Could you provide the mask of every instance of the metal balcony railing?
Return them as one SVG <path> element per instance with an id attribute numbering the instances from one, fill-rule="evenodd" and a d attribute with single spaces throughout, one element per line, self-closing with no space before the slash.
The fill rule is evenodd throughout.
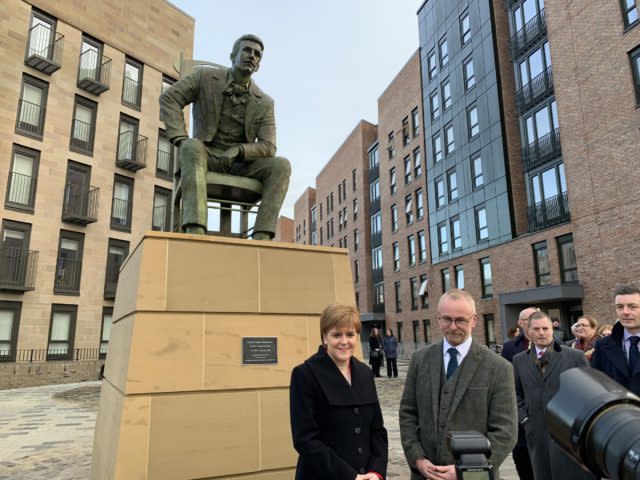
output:
<path id="1" fill-rule="evenodd" d="M 112 60 L 104 55 L 94 50 L 87 50 L 80 55 L 77 83 L 78 87 L 87 91 L 95 95 L 98 95 L 110 89 L 110 81 Z"/>
<path id="2" fill-rule="evenodd" d="M 385 304 L 383 303 L 374 303 L 372 308 L 373 312 L 378 313 L 384 313 L 385 311 Z"/>
<path id="3" fill-rule="evenodd" d="M 163 176 L 170 177 L 173 175 L 171 157 L 171 153 L 158 150 L 157 155 L 156 172 Z"/>
<path id="4" fill-rule="evenodd" d="M 30 135 L 41 137 L 43 133 L 44 117 L 44 109 L 39 105 L 20 99 L 19 113 L 16 126 L 18 131 Z"/>
<path id="5" fill-rule="evenodd" d="M 92 153 L 93 149 L 93 145 L 94 125 L 75 119 L 73 123 L 73 129 L 70 141 L 70 147 L 73 149 L 88 153 Z"/>
<path id="6" fill-rule="evenodd" d="M 15 172 L 11 172 L 9 176 L 7 198 L 7 204 L 17 207 L 24 208 L 33 208 L 36 188 L 36 179 L 37 178 Z"/>
<path id="7" fill-rule="evenodd" d="M 518 0 L 504 0 L 504 6 L 505 10 L 507 10 L 511 8 Z"/>
<path id="8" fill-rule="evenodd" d="M 115 299 L 120 268 L 122 263 L 118 260 L 120 257 L 110 255 L 107 262 L 105 279 L 104 298 L 108 300 L 111 300 Z"/>
<path id="9" fill-rule="evenodd" d="M 372 283 L 378 283 L 383 281 L 383 269 L 381 268 L 375 268 L 373 269 L 372 270 Z"/>
<path id="10" fill-rule="evenodd" d="M 82 263 L 82 260 L 75 260 L 62 257 L 58 257 L 56 275 L 54 287 L 54 292 L 75 293 L 79 292 Z"/>
<path id="11" fill-rule="evenodd" d="M 119 141 L 116 164 L 119 167 L 133 171 L 136 171 L 146 167 L 147 159 L 147 137 L 137 134 L 133 131 L 125 131 L 119 134 Z"/>
<path id="12" fill-rule="evenodd" d="M 68 222 L 81 225 L 85 225 L 96 222 L 97 218 L 99 199 L 99 188 L 91 186 L 88 187 L 82 184 L 68 184 L 65 188 L 65 193 L 63 201 L 62 220 Z"/>
<path id="13" fill-rule="evenodd" d="M 161 205 L 153 208 L 152 223 L 152 230 L 157 231 L 162 231 L 166 232 L 171 231 L 169 218 L 168 213 L 168 205 Z"/>
<path id="14" fill-rule="evenodd" d="M 122 100 L 126 103 L 138 107 L 140 106 L 140 83 L 126 76 L 123 79 L 123 83 Z"/>
<path id="15" fill-rule="evenodd" d="M 521 88 L 516 91 L 516 108 L 518 115 L 532 106 L 546 98 L 553 93 L 554 89 L 552 67 L 548 67 L 547 69 Z"/>
<path id="16" fill-rule="evenodd" d="M 534 43 L 547 34 L 547 28 L 544 8 L 540 12 L 523 27 L 510 38 L 509 42 L 511 57 L 512 62 L 528 48 Z"/>
<path id="17" fill-rule="evenodd" d="M 380 246 L 382 243 L 382 233 L 372 233 L 370 240 L 372 249 L 373 248 Z"/>
<path id="18" fill-rule="evenodd" d="M 524 171 L 528 171 L 546 163 L 560 156 L 562 152 L 561 147 L 559 129 L 556 129 L 531 143 L 523 148 L 521 156 Z"/>
<path id="19" fill-rule="evenodd" d="M 369 180 L 371 183 L 380 176 L 379 169 L 379 164 L 377 164 L 370 168 L 369 175 Z"/>
<path id="20" fill-rule="evenodd" d="M 35 289 L 35 284 L 38 258 L 39 252 L 16 248 L 0 247 L 0 290 L 18 292 L 31 291 Z"/>
<path id="21" fill-rule="evenodd" d="M 570 215 L 567 192 L 544 200 L 533 205 L 528 205 L 528 218 L 529 232 L 537 231 L 564 223 L 570 221 Z"/>
<path id="22" fill-rule="evenodd" d="M 381 202 L 380 197 L 377 197 L 370 202 L 370 213 L 373 214 L 379 212 L 381 208 Z"/>
<path id="23" fill-rule="evenodd" d="M 47 74 L 51 74 L 61 68 L 62 57 L 64 41 L 64 36 L 54 31 L 48 26 L 42 24 L 38 24 L 31 28 L 28 34 L 27 49 L 25 59 L 25 64 L 35 69 Z"/>
<path id="24" fill-rule="evenodd" d="M 113 226 L 126 228 L 130 227 L 131 223 L 129 208 L 129 201 L 124 199 L 114 198 L 112 202 L 111 225 Z"/>
<path id="25" fill-rule="evenodd" d="M 98 360 L 104 358 L 100 349 L 96 348 L 56 349 L 52 348 L 48 349 L 25 349 L 17 350 L 13 349 L 0 349 L 0 362 L 33 363 L 44 362 L 51 359 L 50 357 L 56 357 L 65 356 L 67 360 L 76 361 Z"/>

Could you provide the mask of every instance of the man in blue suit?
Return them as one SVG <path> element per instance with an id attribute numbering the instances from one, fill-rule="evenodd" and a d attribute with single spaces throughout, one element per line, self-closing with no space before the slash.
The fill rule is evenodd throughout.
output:
<path id="1" fill-rule="evenodd" d="M 634 285 L 623 285 L 615 289 L 615 302 L 618 321 L 613 327 L 611 335 L 601 339 L 596 342 L 592 359 L 592 367 L 600 370 L 635 394 L 640 396 L 640 354 L 639 350 L 640 334 L 640 289 Z"/>

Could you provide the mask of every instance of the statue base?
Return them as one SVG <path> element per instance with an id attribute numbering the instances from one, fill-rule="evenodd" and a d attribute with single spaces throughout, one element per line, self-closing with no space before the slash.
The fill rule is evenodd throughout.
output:
<path id="1" fill-rule="evenodd" d="M 290 432 L 288 387 L 292 368 L 316 352 L 320 342 L 319 314 L 329 302 L 355 303 L 350 265 L 346 250 L 341 249 L 191 235 L 148 232 L 127 259 L 119 277 L 109 347 L 96 424 L 92 470 L 92 480 L 182 479 L 216 479 L 293 480 L 297 458 Z"/>

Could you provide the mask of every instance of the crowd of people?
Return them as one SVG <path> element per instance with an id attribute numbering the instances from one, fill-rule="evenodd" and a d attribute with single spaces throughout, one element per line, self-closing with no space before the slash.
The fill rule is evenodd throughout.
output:
<path id="1" fill-rule="evenodd" d="M 640 289 L 630 284 L 615 289 L 615 307 L 618 319 L 614 325 L 599 325 L 595 318 L 583 315 L 575 323 L 573 340 L 543 311 L 535 307 L 522 309 L 512 336 L 504 343 L 501 355 L 497 355 L 473 339 L 472 333 L 477 324 L 475 300 L 464 290 L 452 289 L 443 294 L 438 303 L 437 320 L 443 339 L 416 351 L 410 361 L 399 409 L 399 422 L 401 442 L 413 480 L 456 480 L 455 462 L 448 444 L 449 432 L 474 430 L 486 436 L 491 444 L 490 463 L 498 480 L 500 466 L 511 450 L 520 479 L 595 479 L 595 475 L 581 468 L 554 443 L 545 424 L 545 407 L 559 389 L 560 373 L 576 367 L 597 368 L 635 394 L 640 396 Z M 396 357 L 398 342 L 389 328 L 383 337 L 373 328 L 369 340 L 371 369 L 353 356 L 362 326 L 357 308 L 334 303 L 322 312 L 320 323 L 321 345 L 317 353 L 292 371 L 290 389 L 291 427 L 294 447 L 299 454 L 295 480 L 335 479 L 354 480 L 377 480 L 387 478 L 388 441 L 374 379 L 380 375 L 382 356 L 387 356 L 387 376 L 397 376 Z"/>

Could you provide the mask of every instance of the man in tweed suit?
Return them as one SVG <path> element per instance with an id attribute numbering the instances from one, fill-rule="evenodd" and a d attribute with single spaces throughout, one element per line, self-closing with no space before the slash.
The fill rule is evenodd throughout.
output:
<path id="1" fill-rule="evenodd" d="M 276 156 L 276 133 L 273 100 L 259 89 L 251 79 L 252 74 L 258 70 L 264 48 L 263 42 L 254 35 L 243 35 L 234 44 L 231 55 L 232 67 L 228 69 L 221 67 L 199 67 L 167 89 L 160 97 L 161 117 L 165 124 L 168 138 L 175 145 L 180 147 L 179 173 L 182 179 L 183 195 L 183 228 L 188 233 L 205 234 L 207 226 L 206 172 L 211 171 L 253 178 L 261 181 L 263 185 L 262 201 L 257 214 L 253 235 L 253 239 L 271 239 L 275 234 L 277 218 L 288 187 L 291 168 L 287 159 Z M 193 104 L 194 138 L 188 138 L 183 111 L 188 104 Z"/>
<path id="2" fill-rule="evenodd" d="M 494 467 L 495 478 L 499 479 L 499 467 L 515 444 L 517 436 L 516 408 L 513 372 L 511 364 L 472 339 L 471 334 L 476 324 L 475 302 L 471 296 L 463 290 L 454 289 L 446 292 L 440 299 L 438 306 L 438 323 L 444 337 L 442 341 L 419 350 L 413 355 L 408 371 L 399 411 L 400 434 L 405 455 L 412 472 L 411 479 L 456 480 L 454 461 L 447 444 L 447 436 L 450 431 L 475 430 L 487 436 L 491 444 L 491 456 L 489 460 Z"/>

